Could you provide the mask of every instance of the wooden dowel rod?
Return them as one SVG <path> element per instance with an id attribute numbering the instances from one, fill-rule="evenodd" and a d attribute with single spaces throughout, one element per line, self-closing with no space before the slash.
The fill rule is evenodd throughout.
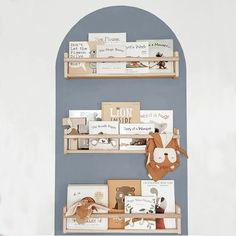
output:
<path id="1" fill-rule="evenodd" d="M 68 58 L 64 57 L 64 61 L 67 62 L 127 62 L 140 61 L 147 62 L 152 61 L 150 62 L 157 61 L 178 61 L 179 59 L 179 57 L 175 57 L 175 56 L 173 57 L 113 57 L 109 58 L 105 57 L 106 58 Z"/>
<path id="2" fill-rule="evenodd" d="M 78 138 L 85 139 L 92 138 L 90 139 L 95 138 L 116 138 L 121 139 L 119 138 L 137 139 L 135 138 L 139 139 L 143 139 L 154 138 L 150 135 L 135 135 L 123 134 L 111 135 L 113 134 L 101 135 L 84 134 L 80 135 L 65 135 L 64 138 L 67 139 L 73 139 Z M 173 135 L 174 138 L 179 138 L 179 135 Z"/>
<path id="3" fill-rule="evenodd" d="M 181 214 L 172 213 L 158 214 L 147 214 L 131 213 L 133 214 L 125 213 L 106 213 L 94 213 L 89 217 L 92 218 L 140 218 L 149 219 L 166 218 L 181 218 Z M 75 216 L 71 216 L 69 217 L 65 217 L 68 218 L 75 218 Z"/>

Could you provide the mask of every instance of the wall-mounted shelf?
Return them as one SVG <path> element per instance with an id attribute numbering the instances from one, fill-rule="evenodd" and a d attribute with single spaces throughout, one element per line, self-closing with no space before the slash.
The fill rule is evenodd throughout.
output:
<path id="1" fill-rule="evenodd" d="M 181 234 L 181 210 L 180 206 L 176 205 L 176 211 L 175 213 L 153 214 L 136 214 L 134 213 L 130 214 L 122 213 L 119 211 L 112 210 L 112 212 L 108 213 L 94 213 L 89 217 L 94 218 L 143 218 L 148 219 L 169 218 L 175 218 L 176 220 L 176 228 L 172 229 L 163 229 L 147 230 L 141 229 L 143 230 L 137 229 L 132 230 L 130 229 L 109 229 L 105 230 L 85 229 L 87 230 L 79 229 L 68 229 L 67 226 L 67 219 L 69 218 L 73 218 L 73 216 L 71 217 L 65 217 L 66 209 L 66 205 L 63 209 L 63 231 L 65 234 L 68 233 L 121 233 L 133 233 L 131 234 L 138 233 L 153 234 L 157 233 L 164 234 Z"/>
<path id="2" fill-rule="evenodd" d="M 150 135 L 140 135 L 142 134 L 137 135 L 119 134 L 113 134 L 115 135 L 107 134 L 100 135 L 84 134 L 74 135 L 66 134 L 66 130 L 64 130 L 64 154 L 82 153 L 86 154 L 87 153 L 95 153 L 112 154 L 144 154 L 145 152 L 145 150 L 90 150 L 86 149 L 74 150 L 70 150 L 69 147 L 69 140 L 71 139 L 76 140 L 83 139 L 87 139 L 114 138 L 120 139 L 123 138 L 142 139 L 146 139 L 151 138 L 153 137 Z M 180 139 L 179 130 L 179 129 L 174 128 L 174 132 L 173 130 L 174 136 L 172 136 L 178 140 L 178 143 Z"/>
<path id="3" fill-rule="evenodd" d="M 156 57 L 137 57 L 115 58 L 69 58 L 68 53 L 64 53 L 64 75 L 65 79 L 98 79 L 103 78 L 101 79 L 120 78 L 118 79 L 127 78 L 170 78 L 174 79 L 179 77 L 179 54 L 176 50 L 173 57 L 162 57 L 158 58 Z M 148 73 L 138 74 L 134 73 L 130 74 L 129 73 L 119 74 L 82 74 L 84 73 L 78 74 L 73 74 L 69 73 L 69 63 L 72 62 L 124 62 L 128 62 L 130 61 L 135 62 L 144 61 L 149 62 L 160 61 L 164 61 L 173 62 L 174 73 Z"/>

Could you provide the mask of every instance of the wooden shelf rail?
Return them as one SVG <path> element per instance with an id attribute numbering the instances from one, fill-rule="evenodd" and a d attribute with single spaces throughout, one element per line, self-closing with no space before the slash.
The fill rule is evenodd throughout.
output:
<path id="1" fill-rule="evenodd" d="M 99 79 L 120 78 L 118 79 L 127 78 L 175 78 L 179 77 L 179 54 L 176 50 L 173 57 L 120 57 L 114 58 L 116 57 L 102 58 L 69 58 L 68 53 L 64 53 L 64 75 L 65 79 Z M 116 74 L 88 74 L 80 73 L 82 74 L 73 73 L 69 73 L 69 63 L 72 62 L 88 62 L 86 63 L 97 62 L 130 62 L 136 62 L 140 61 L 145 62 L 155 62 L 162 61 L 173 62 L 173 69 L 174 69 L 173 73 L 132 73 Z"/>
<path id="2" fill-rule="evenodd" d="M 68 229 L 67 226 L 67 219 L 70 218 L 74 218 L 74 216 L 67 217 L 65 216 L 66 210 L 66 205 L 63 209 L 63 232 L 66 233 L 119 233 L 143 233 L 150 234 L 154 233 L 173 234 L 181 234 L 181 210 L 180 206 L 176 205 L 176 211 L 175 213 L 153 214 L 147 214 L 131 213 L 133 214 L 126 213 L 122 213 L 119 211 L 112 210 L 114 211 L 107 213 L 94 213 L 89 217 L 92 218 L 142 218 L 152 220 L 152 219 L 165 218 L 174 218 L 176 221 L 176 228 L 174 229 L 163 229 L 147 230 L 131 229 L 133 230 L 127 229 L 109 229 L 105 230 L 87 229 L 86 230 L 80 229 Z"/>
<path id="3" fill-rule="evenodd" d="M 134 139 L 145 139 L 152 138 L 152 136 L 151 135 L 137 134 L 131 134 L 133 135 L 125 134 L 100 134 L 96 135 L 88 134 L 84 134 L 74 135 L 66 134 L 66 130 L 64 130 L 64 154 L 74 154 L 78 153 L 83 154 L 90 154 L 94 153 L 101 154 L 145 154 L 145 150 L 96 150 L 80 149 L 72 150 L 68 148 L 69 146 L 70 139 L 76 140 L 83 139 L 100 139 L 104 138 L 106 139 L 111 138 L 115 138 L 119 139 L 123 138 Z M 173 132 L 174 136 L 172 136 L 178 140 L 179 143 L 180 137 L 179 130 L 175 128 Z"/>

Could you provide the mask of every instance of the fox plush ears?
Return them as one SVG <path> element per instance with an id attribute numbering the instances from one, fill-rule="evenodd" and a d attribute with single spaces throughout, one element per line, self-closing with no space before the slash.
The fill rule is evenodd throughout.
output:
<path id="1" fill-rule="evenodd" d="M 176 138 L 174 138 L 173 134 L 163 134 L 155 133 L 150 135 L 152 136 L 152 137 L 148 139 L 148 141 L 146 147 L 146 167 L 148 172 L 148 176 L 155 181 L 159 180 L 168 173 L 168 172 L 173 171 L 179 166 L 180 162 L 179 152 L 180 153 L 182 153 L 185 157 L 189 157 L 186 151 L 182 148 L 179 145 Z"/>

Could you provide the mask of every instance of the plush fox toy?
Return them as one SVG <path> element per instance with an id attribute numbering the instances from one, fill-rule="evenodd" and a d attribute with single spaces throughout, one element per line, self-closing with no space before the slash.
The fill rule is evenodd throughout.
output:
<path id="1" fill-rule="evenodd" d="M 153 133 L 151 138 L 149 138 L 146 147 L 146 166 L 148 173 L 149 177 L 155 181 L 159 180 L 168 173 L 168 172 L 173 171 L 178 167 L 180 163 L 180 159 L 179 154 L 180 153 L 184 154 L 185 157 L 189 157 L 187 153 L 184 149 L 180 147 L 176 138 L 171 134 L 165 134 Z"/>

